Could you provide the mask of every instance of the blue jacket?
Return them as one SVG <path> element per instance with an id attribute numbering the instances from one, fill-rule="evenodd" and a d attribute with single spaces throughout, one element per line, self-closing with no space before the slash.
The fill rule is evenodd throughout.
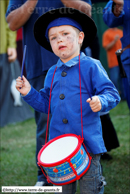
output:
<path id="1" fill-rule="evenodd" d="M 128 0 L 124 0 L 124 5 L 123 10 L 120 15 L 121 16 L 117 17 L 113 14 L 112 10 L 112 6 L 113 2 L 114 1 L 110 0 L 107 4 L 103 10 L 103 18 L 105 23 L 110 27 L 114 27 L 123 26 L 123 37 L 121 39 L 122 44 L 122 48 L 124 48 L 128 45 L 130 44 L 130 1 Z M 125 71 L 126 72 L 129 84 L 130 84 L 130 48 L 128 49 L 126 49 L 121 56 L 121 58 Z"/>
<path id="2" fill-rule="evenodd" d="M 39 16 L 40 16 L 51 9 L 55 9 L 57 8 L 64 7 L 64 6 L 60 0 L 39 0 L 37 4 L 33 13 L 29 19 L 23 27 L 23 44 L 28 46 L 27 47 L 26 58 L 26 63 L 25 61 L 26 68 L 27 78 L 30 79 L 34 78 L 46 73 L 47 70 L 58 61 L 58 57 L 56 56 L 52 53 L 48 51 L 39 45 L 36 41 L 33 34 L 33 29 L 35 21 L 37 20 Z M 10 0 L 6 15 L 6 16 L 12 11 L 16 9 L 25 3 L 28 0 Z M 91 0 L 84 0 L 84 1 L 89 3 L 90 4 L 91 4 Z"/>
<path id="3" fill-rule="evenodd" d="M 45 80 L 45 84 L 43 89 L 41 89 L 38 93 L 32 86 L 30 91 L 23 99 L 33 107 L 36 111 L 48 113 L 49 96 L 51 83 L 53 74 L 56 66 L 57 68 L 54 78 L 52 90 L 51 105 L 51 113 L 52 115 L 49 132 L 49 140 L 62 134 L 66 134 L 71 133 L 81 136 L 81 114 L 80 105 L 79 70 L 79 58 L 78 56 L 65 63 L 65 64 L 59 59 L 57 64 L 51 67 L 48 72 Z M 81 73 L 81 84 L 82 100 L 83 128 L 83 132 L 84 142 L 87 148 L 88 152 L 95 154 L 103 153 L 106 152 L 102 135 L 102 130 L 100 118 L 100 112 L 94 113 L 91 109 L 89 105 L 86 101 L 89 97 L 89 92 L 91 96 L 98 95 L 102 105 L 102 111 L 106 112 L 113 108 L 119 103 L 120 99 L 118 92 L 108 77 L 106 72 L 99 61 L 85 55 L 81 53 L 80 63 Z"/>

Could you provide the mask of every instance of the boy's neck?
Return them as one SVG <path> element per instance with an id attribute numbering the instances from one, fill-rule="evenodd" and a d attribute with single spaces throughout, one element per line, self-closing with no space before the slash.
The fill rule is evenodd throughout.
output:
<path id="1" fill-rule="evenodd" d="M 64 63 L 66 63 L 71 60 L 78 56 L 79 56 L 80 53 L 77 54 L 77 55 L 69 57 L 70 58 L 64 59 L 60 58 L 60 60 Z"/>

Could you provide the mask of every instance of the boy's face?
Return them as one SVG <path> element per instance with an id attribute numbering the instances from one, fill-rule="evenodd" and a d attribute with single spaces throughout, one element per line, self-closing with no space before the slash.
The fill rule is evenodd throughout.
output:
<path id="1" fill-rule="evenodd" d="M 48 33 L 49 39 L 53 52 L 65 63 L 76 56 L 78 56 L 80 52 L 80 44 L 82 44 L 84 38 L 84 34 L 83 32 L 79 32 L 79 30 L 69 25 L 61 25 L 63 26 L 54 27 L 50 28 Z"/>

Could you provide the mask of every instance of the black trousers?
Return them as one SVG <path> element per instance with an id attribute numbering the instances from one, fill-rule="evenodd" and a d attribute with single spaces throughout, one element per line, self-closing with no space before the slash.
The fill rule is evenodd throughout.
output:
<path id="1" fill-rule="evenodd" d="M 119 143 L 116 131 L 109 115 L 109 113 L 101 116 L 100 115 L 102 125 L 102 129 L 104 142 L 106 147 L 107 151 L 111 151 L 111 149 L 115 149 L 115 148 L 119 147 Z"/>

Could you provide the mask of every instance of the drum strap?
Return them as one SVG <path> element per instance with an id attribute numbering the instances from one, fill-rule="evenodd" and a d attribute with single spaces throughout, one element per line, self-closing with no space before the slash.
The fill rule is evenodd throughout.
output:
<path id="1" fill-rule="evenodd" d="M 82 135 L 82 139 L 83 137 L 83 123 L 82 110 L 82 99 L 81 86 L 81 74 L 80 61 L 80 54 L 79 56 L 79 78 L 80 92 L 80 103 L 81 117 L 81 125 Z M 92 101 L 92 97 L 89 91 L 85 81 L 84 80 L 82 75 L 82 79 L 84 82 L 85 86 L 90 98 L 91 98 Z"/>
<path id="2" fill-rule="evenodd" d="M 51 85 L 50 92 L 49 101 L 48 114 L 47 121 L 46 134 L 45 145 L 47 142 L 48 129 L 49 127 L 48 128 L 49 124 L 49 119 L 50 109 L 51 97 L 52 87 L 55 74 L 55 73 L 57 69 L 57 65 L 56 67 L 53 74 Z"/>
<path id="3" fill-rule="evenodd" d="M 83 125 L 82 112 L 82 100 L 81 87 L 81 75 L 80 62 L 80 54 L 79 56 L 79 78 L 80 92 L 80 103 L 81 117 L 81 125 L 82 135 L 82 139 L 83 137 Z"/>
<path id="4" fill-rule="evenodd" d="M 83 123 L 82 110 L 82 99 L 81 86 L 81 74 L 80 61 L 80 54 L 79 57 L 79 78 L 80 92 L 80 103 L 81 117 L 81 126 L 82 136 L 81 141 L 90 159 L 90 162 L 92 158 L 88 152 L 86 147 L 84 143 L 82 142 L 84 141 L 83 134 Z M 88 89 L 86 84 L 85 83 L 86 89 L 88 92 L 89 96 L 91 99 L 92 101 L 92 97 Z M 84 78 L 83 80 L 83 76 L 82 75 L 82 79 L 84 82 L 85 84 Z"/>

